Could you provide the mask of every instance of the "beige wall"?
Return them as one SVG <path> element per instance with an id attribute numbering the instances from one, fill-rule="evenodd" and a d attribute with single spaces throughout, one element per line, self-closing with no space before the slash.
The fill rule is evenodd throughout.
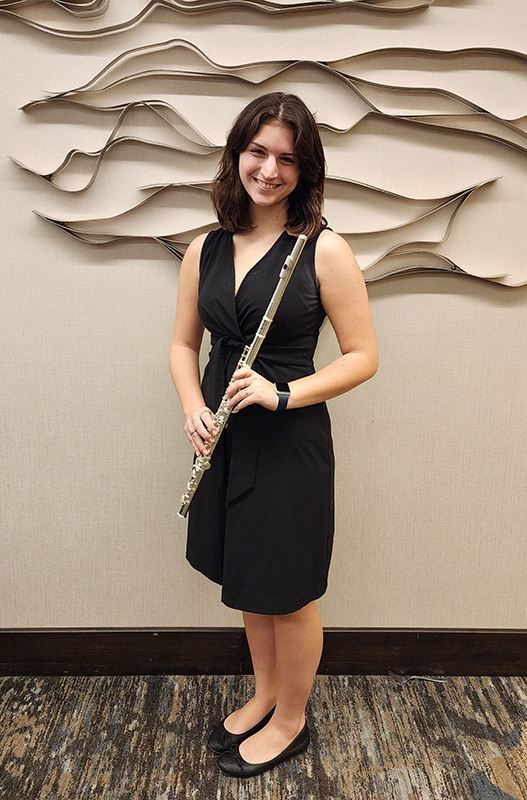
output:
<path id="1" fill-rule="evenodd" d="M 89 247 L 31 214 L 32 208 L 66 220 L 114 215 L 140 201 L 137 186 L 163 181 L 164 172 L 154 163 L 146 165 L 138 147 L 110 157 L 89 192 L 72 195 L 60 192 L 3 158 L 0 162 L 0 206 L 3 252 L 0 280 L 1 314 L 2 537 L 0 567 L 0 627 L 241 625 L 241 614 L 219 604 L 219 589 L 185 563 L 185 523 L 176 516 L 182 491 L 192 457 L 182 432 L 183 419 L 168 369 L 168 351 L 177 294 L 178 262 L 159 246 L 148 242 Z M 328 591 L 319 604 L 325 626 L 525 628 L 526 620 L 525 486 L 527 291 L 467 276 L 440 273 L 399 276 L 368 284 L 381 353 L 380 368 L 373 381 L 330 403 L 337 458 L 337 528 Z M 58 106 L 22 113 L 18 107 L 48 91 L 80 86 L 123 50 L 177 36 L 192 41 L 219 63 L 305 58 L 329 60 L 384 47 L 464 48 L 480 46 L 521 50 L 526 41 L 527 13 L 523 0 L 439 0 L 426 12 L 393 15 L 351 11 L 273 17 L 235 12 L 194 17 L 155 12 L 148 21 L 127 32 L 88 42 L 49 37 L 1 17 L 2 119 L 0 151 L 44 173 L 56 167 L 71 146 L 94 150 L 105 142 L 112 124 L 104 115 L 86 114 L 81 126 L 71 110 Z M 469 200 L 443 251 L 477 275 L 511 274 L 525 281 L 527 238 L 524 217 L 527 155 L 473 140 L 411 139 L 390 126 L 375 129 L 368 121 L 354 138 L 329 144 L 334 173 L 413 197 L 436 198 L 499 175 L 505 176 Z M 493 112 L 511 119 L 526 112 L 517 99 L 527 67 L 518 61 L 514 70 L 501 66 L 503 93 L 496 75 L 478 83 L 478 70 L 448 69 L 460 80 L 452 90 L 493 103 Z M 203 113 L 202 93 L 192 90 L 179 98 L 187 113 L 216 135 L 241 100 L 237 89 L 217 103 L 217 119 Z M 60 11 L 34 6 L 31 17 L 57 25 L 81 27 Z M 113 0 L 106 25 L 127 18 L 143 4 Z M 322 334 L 317 363 L 324 364 L 338 353 L 328 325 Z M 174 210 L 181 231 L 192 224 L 192 213 Z M 437 86 L 437 68 L 413 82 Z M 364 261 L 373 250 L 365 237 L 356 236 Z M 333 215 L 346 218 L 337 197 L 332 200 Z M 183 160 L 180 181 L 204 177 L 186 174 Z M 317 100 L 317 82 L 305 86 Z"/>

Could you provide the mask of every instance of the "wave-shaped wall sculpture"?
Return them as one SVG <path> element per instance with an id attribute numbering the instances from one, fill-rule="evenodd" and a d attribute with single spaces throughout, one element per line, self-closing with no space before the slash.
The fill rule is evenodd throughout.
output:
<path id="1" fill-rule="evenodd" d="M 53 94 L 25 105 L 24 110 L 62 99 L 92 108 L 105 108 L 109 110 L 123 110 L 130 101 L 131 91 L 141 93 L 142 84 L 159 86 L 166 81 L 185 81 L 191 86 L 201 79 L 203 94 L 207 94 L 206 81 L 224 80 L 226 76 L 248 85 L 262 85 L 273 81 L 294 82 L 310 83 L 319 92 L 322 80 L 328 85 L 333 100 L 342 98 L 348 106 L 353 102 L 355 110 L 352 114 L 356 122 L 370 110 L 406 118 L 445 125 L 451 117 L 454 126 L 492 136 L 523 149 L 527 143 L 527 135 L 520 126 L 495 114 L 467 98 L 440 87 L 415 87 L 376 83 L 353 75 L 343 69 L 353 63 L 359 62 L 359 56 L 328 63 L 305 61 L 253 62 L 235 66 L 226 66 L 213 61 L 201 50 L 185 40 L 176 39 L 151 46 L 146 46 L 127 51 L 111 62 L 90 81 L 83 86 Z M 479 48 L 468 50 L 442 51 L 418 50 L 419 57 L 430 56 L 446 61 L 462 56 L 513 61 L 517 65 L 527 63 L 527 56 L 519 52 L 502 50 L 495 48 Z M 176 69 L 146 69 L 124 73 L 124 63 L 169 55 L 172 66 L 176 57 L 180 62 Z M 343 103 L 326 104 L 332 108 L 332 116 L 322 119 L 319 100 L 319 124 L 338 130 L 349 130 L 353 124 L 343 122 L 335 107 L 342 109 Z M 381 54 L 385 62 L 392 54 L 396 61 L 393 71 L 398 71 L 398 59 L 403 56 L 408 58 L 408 48 L 384 51 L 373 51 L 366 56 Z M 102 96 L 113 97 L 126 85 L 127 103 L 106 104 Z M 250 99 L 249 88 L 240 102 Z M 319 73 L 310 77 L 311 70 Z M 84 103 L 85 97 L 93 99 Z M 471 112 L 473 120 L 466 116 Z"/>
<path id="2" fill-rule="evenodd" d="M 327 199 L 330 210 L 335 198 L 341 199 L 342 190 L 357 194 L 356 201 L 368 194 L 383 206 L 392 206 L 389 213 L 398 215 L 399 219 L 388 226 L 371 231 L 344 224 L 337 228 L 346 239 L 351 239 L 354 249 L 361 261 L 369 260 L 363 271 L 367 283 L 398 273 L 428 269 L 467 272 L 446 257 L 431 258 L 426 266 L 418 267 L 406 264 L 394 268 L 393 255 L 424 253 L 423 245 L 443 242 L 447 239 L 455 219 L 465 201 L 484 184 L 469 187 L 447 197 L 428 199 L 406 197 L 374 187 L 330 176 L 327 180 Z M 150 239 L 161 244 L 179 258 L 183 255 L 187 245 L 198 234 L 212 230 L 217 224 L 211 209 L 206 210 L 200 205 L 201 193 L 210 191 L 210 182 L 204 182 L 143 187 L 152 194 L 132 208 L 111 217 L 70 221 L 60 220 L 38 212 L 34 212 L 48 222 L 84 242 L 97 245 L 129 239 Z M 430 219 L 434 220 L 435 240 L 418 241 L 419 232 L 431 234 Z M 508 277 L 503 273 L 484 276 L 490 280 L 499 280 Z M 187 227 L 190 219 L 194 222 L 199 221 L 199 226 Z M 408 213 L 408 207 L 419 212 L 415 217 Z M 179 221 L 179 228 L 167 231 L 167 226 L 174 228 Z M 138 227 L 143 233 L 137 235 Z M 338 220 L 338 212 L 333 217 Z"/>
<path id="3" fill-rule="evenodd" d="M 185 154 L 187 157 L 198 156 L 200 166 L 206 165 L 210 155 L 217 154 L 222 148 L 206 141 L 192 125 L 186 120 L 171 106 L 157 102 L 140 101 L 125 106 L 119 117 L 104 146 L 98 150 L 90 152 L 74 148 L 68 152 L 59 166 L 51 172 L 40 173 L 14 158 L 11 159 L 20 167 L 39 176 L 60 190 L 75 193 L 85 191 L 93 184 L 105 155 L 112 149 L 116 149 L 130 143 L 145 147 L 162 148 Z M 151 111 L 154 119 L 170 132 L 171 142 L 154 141 L 135 136 L 118 136 L 118 132 L 126 120 L 138 109 Z M 87 182 L 77 188 L 70 188 L 60 183 L 60 176 L 70 168 L 75 173 L 77 160 L 91 160 L 93 164 L 92 172 Z M 212 165 L 213 172 L 217 164 L 216 158 Z"/>
<path id="4" fill-rule="evenodd" d="M 109 0 L 0 0 L 0 10 L 12 10 L 34 5 L 46 3 L 52 4 L 77 17 L 82 18 L 89 18 L 101 16 L 106 12 L 109 6 Z M 13 13 L 12 14 L 27 23 L 28 19 Z"/>
<path id="5" fill-rule="evenodd" d="M 298 2 L 287 0 L 151 0 L 133 17 L 121 23 L 101 28 L 89 30 L 69 30 L 47 26 L 18 14 L 10 9 L 21 4 L 14 1 L 0 0 L 0 14 L 7 15 L 30 27 L 52 35 L 69 38 L 91 38 L 115 34 L 135 27 L 148 17 L 158 8 L 188 15 L 202 14 L 227 10 L 250 10 L 269 15 L 300 13 L 321 10 L 325 12 L 346 9 L 359 9 L 363 11 L 382 13 L 405 13 L 425 10 L 433 4 L 434 0 L 305 0 Z M 66 2 L 55 3 L 71 11 L 71 7 L 82 6 L 82 3 Z"/>
<path id="6" fill-rule="evenodd" d="M 154 193 L 125 212 L 101 219 L 89 218 L 72 223 L 41 213 L 44 219 L 83 241 L 100 244 L 130 237 L 154 239 L 180 258 L 192 236 L 215 225 L 208 193 L 225 132 L 235 114 L 256 94 L 277 89 L 299 93 L 314 110 L 323 136 L 331 177 L 327 182 L 326 213 L 333 227 L 349 240 L 369 281 L 399 272 L 423 268 L 458 271 L 508 285 L 527 283 L 523 258 L 505 271 L 495 269 L 496 259 L 482 257 L 478 248 L 485 237 L 485 214 L 511 190 L 525 199 L 527 134 L 521 126 L 468 97 L 475 67 L 492 76 L 495 64 L 525 66 L 527 55 L 516 51 L 487 48 L 448 51 L 402 48 L 370 51 L 333 62 L 302 60 L 261 61 L 227 66 L 214 61 L 195 45 L 179 38 L 124 51 L 82 86 L 54 93 L 22 106 L 27 113 L 62 106 L 78 117 L 88 113 L 114 114 L 117 118 L 103 146 L 91 152 L 72 147 L 54 170 L 43 173 L 15 161 L 62 191 L 78 193 L 90 188 L 110 153 L 141 147 L 142 161 L 155 163 L 167 152 L 167 182 L 148 187 Z M 389 186 L 379 171 L 378 149 L 390 144 L 402 163 L 411 162 L 414 168 L 397 176 L 398 185 Z M 416 197 L 424 172 L 418 165 L 461 158 L 461 167 L 444 171 L 438 163 L 428 198 Z M 407 85 L 412 65 L 424 71 L 426 58 L 436 65 L 433 77 L 440 85 Z M 132 130 L 135 113 L 148 114 L 155 139 L 138 135 Z M 169 226 L 161 206 L 172 196 L 175 210 Z M 451 68 L 455 64 L 456 88 L 466 86 L 468 96 L 452 91 Z M 372 76 L 393 77 L 394 83 L 373 81 Z M 515 87 L 526 77 L 512 70 Z M 126 121 L 133 133 L 120 134 Z M 491 93 L 485 100 L 496 110 Z"/>

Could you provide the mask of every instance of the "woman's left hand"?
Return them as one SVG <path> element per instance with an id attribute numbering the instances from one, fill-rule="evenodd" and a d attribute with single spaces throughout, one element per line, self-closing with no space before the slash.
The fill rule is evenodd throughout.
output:
<path id="1" fill-rule="evenodd" d="M 236 371 L 233 376 L 233 381 L 227 389 L 227 395 L 229 398 L 229 406 L 234 410 L 239 410 L 253 404 L 259 404 L 270 410 L 276 410 L 278 403 L 278 396 L 274 388 L 274 384 L 247 366 Z"/>

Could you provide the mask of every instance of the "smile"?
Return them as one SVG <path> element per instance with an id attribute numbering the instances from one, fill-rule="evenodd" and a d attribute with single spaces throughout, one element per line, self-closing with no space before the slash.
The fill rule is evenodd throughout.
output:
<path id="1" fill-rule="evenodd" d="M 255 178 L 255 180 L 259 186 L 260 186 L 265 189 L 273 189 L 281 185 L 282 184 L 275 184 L 267 183 L 259 179 Z"/>

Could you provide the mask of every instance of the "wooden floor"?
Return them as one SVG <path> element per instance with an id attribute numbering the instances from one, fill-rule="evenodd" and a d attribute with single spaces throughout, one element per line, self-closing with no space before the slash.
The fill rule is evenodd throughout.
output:
<path id="1" fill-rule="evenodd" d="M 115 677 L 0 677 L 0 798 L 8 800 L 224 800 L 414 800 L 524 800 L 527 796 L 527 677 L 451 677 L 446 679 L 414 678 L 399 680 L 394 676 L 317 676 L 306 712 L 312 735 L 308 751 L 262 775 L 242 781 L 222 774 L 204 743 L 209 726 L 252 696 L 252 676 L 123 676 Z"/>

